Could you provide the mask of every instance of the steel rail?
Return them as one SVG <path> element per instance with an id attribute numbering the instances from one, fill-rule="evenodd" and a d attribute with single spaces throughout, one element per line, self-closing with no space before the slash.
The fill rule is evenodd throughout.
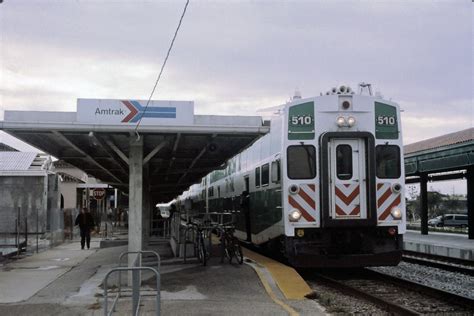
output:
<path id="1" fill-rule="evenodd" d="M 402 260 L 406 262 L 418 264 L 426 266 L 433 267 L 449 271 L 461 273 L 469 275 L 474 277 L 474 262 L 458 259 L 453 259 L 446 257 L 439 256 L 428 254 L 422 254 L 415 252 L 407 251 L 403 252 Z"/>
<path id="2" fill-rule="evenodd" d="M 317 278 L 322 280 L 326 283 L 335 288 L 348 295 L 357 297 L 367 301 L 371 302 L 385 310 L 391 313 L 399 315 L 422 315 L 415 311 L 399 305 L 393 302 L 389 301 L 377 296 L 371 294 L 344 283 L 340 281 L 329 277 L 322 274 L 317 273 L 316 276 Z"/>
<path id="3" fill-rule="evenodd" d="M 474 310 L 474 299 L 460 295 L 447 291 L 429 286 L 413 281 L 396 277 L 391 275 L 389 275 L 373 270 L 365 269 L 364 271 L 370 276 L 376 277 L 380 280 L 383 280 L 402 287 L 417 291 L 423 294 L 445 301 L 468 308 Z"/>

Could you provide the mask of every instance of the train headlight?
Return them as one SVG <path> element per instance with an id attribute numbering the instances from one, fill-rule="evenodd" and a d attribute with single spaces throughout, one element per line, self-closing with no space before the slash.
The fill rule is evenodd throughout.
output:
<path id="1" fill-rule="evenodd" d="M 346 121 L 345 117 L 341 116 L 339 116 L 336 120 L 336 124 L 340 127 L 342 127 L 346 125 Z"/>
<path id="2" fill-rule="evenodd" d="M 349 118 L 348 116 L 347 123 L 349 127 L 351 127 L 355 125 L 356 121 L 356 119 L 354 117 L 350 116 Z"/>
<path id="3" fill-rule="evenodd" d="M 392 192 L 395 193 L 400 193 L 402 189 L 402 185 L 398 183 L 394 183 L 391 187 Z"/>
<path id="4" fill-rule="evenodd" d="M 292 209 L 289 214 L 289 220 L 292 222 L 297 222 L 301 218 L 302 214 L 298 209 Z"/>
<path id="5" fill-rule="evenodd" d="M 290 185 L 288 189 L 290 194 L 294 195 L 298 193 L 300 189 L 298 185 L 297 184 L 293 184 L 291 185 Z"/>
<path id="6" fill-rule="evenodd" d="M 402 213 L 399 207 L 393 207 L 391 210 L 391 214 L 394 219 L 398 220 L 402 218 Z"/>

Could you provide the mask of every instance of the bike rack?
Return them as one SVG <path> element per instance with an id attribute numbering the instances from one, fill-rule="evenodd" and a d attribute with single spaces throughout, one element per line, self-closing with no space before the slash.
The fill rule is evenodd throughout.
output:
<path id="1" fill-rule="evenodd" d="M 160 316 L 160 286 L 161 278 L 159 273 L 161 261 L 159 254 L 153 251 L 130 251 L 121 253 L 119 257 L 119 267 L 114 268 L 107 273 L 104 279 L 104 315 L 109 316 L 114 312 L 116 303 L 121 296 L 122 279 L 121 277 L 123 271 L 132 271 L 132 298 L 134 315 L 138 315 L 141 297 L 140 291 L 141 283 L 140 270 L 147 270 L 155 273 L 157 282 L 157 315 Z M 112 304 L 110 313 L 108 313 L 108 309 L 107 280 L 110 274 L 119 271 L 118 288 L 118 292 Z M 150 253 L 156 256 L 157 260 L 157 269 L 150 267 L 145 267 L 141 266 L 142 262 L 142 255 L 145 253 Z M 134 267 L 122 267 L 122 260 L 124 256 L 129 254 L 138 254 L 138 255 L 134 263 Z"/>
<path id="2" fill-rule="evenodd" d="M 110 316 L 114 312 L 116 303 L 120 297 L 120 291 L 117 295 L 114 300 L 110 313 L 108 313 L 108 305 L 107 284 L 108 276 L 115 272 L 132 271 L 133 279 L 133 295 L 132 293 L 133 301 L 133 314 L 137 316 L 139 312 L 140 302 L 141 298 L 140 291 L 140 281 L 138 275 L 140 271 L 146 270 L 150 271 L 154 273 L 156 277 L 156 285 L 157 289 L 156 300 L 156 315 L 160 316 L 160 310 L 161 306 L 160 301 L 160 282 L 161 280 L 159 272 L 155 269 L 150 267 L 118 267 L 114 268 L 107 273 L 104 279 L 104 316 Z"/>

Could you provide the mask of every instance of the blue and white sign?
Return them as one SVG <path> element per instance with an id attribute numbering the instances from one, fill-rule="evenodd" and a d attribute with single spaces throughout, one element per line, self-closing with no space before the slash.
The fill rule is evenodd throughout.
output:
<path id="1" fill-rule="evenodd" d="M 133 125 L 138 123 L 141 119 L 141 125 L 190 125 L 194 124 L 194 105 L 193 101 L 150 101 L 147 108 L 147 101 L 141 100 L 124 100 L 102 99 L 78 99 L 77 106 L 77 122 L 112 125 L 120 124 Z"/>

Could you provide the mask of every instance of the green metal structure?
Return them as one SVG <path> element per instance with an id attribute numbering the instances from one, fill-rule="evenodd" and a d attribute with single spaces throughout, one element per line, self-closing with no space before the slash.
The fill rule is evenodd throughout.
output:
<path id="1" fill-rule="evenodd" d="M 421 230 L 422 234 L 428 234 L 428 225 L 427 182 L 458 179 L 466 179 L 467 185 L 467 201 L 468 213 L 469 239 L 474 239 L 474 128 L 464 130 L 411 144 L 405 146 L 405 167 L 406 183 L 420 183 L 421 211 Z"/>

